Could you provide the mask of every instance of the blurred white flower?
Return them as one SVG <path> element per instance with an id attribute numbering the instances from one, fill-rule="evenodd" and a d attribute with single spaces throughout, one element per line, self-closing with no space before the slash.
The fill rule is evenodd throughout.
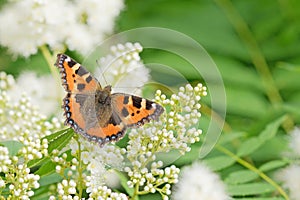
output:
<path id="1" fill-rule="evenodd" d="M 224 184 L 221 181 L 218 175 L 211 171 L 208 167 L 201 163 L 194 163 L 193 165 L 189 166 L 183 168 L 181 175 L 178 182 L 173 189 L 172 195 L 172 199 L 177 200 L 183 200 L 181 199 L 190 200 L 200 199 L 211 200 L 226 200 L 230 198 L 226 193 Z"/>
<path id="2" fill-rule="evenodd" d="M 282 170 L 278 173 L 276 175 L 279 180 L 283 182 L 283 186 L 289 190 L 289 195 L 292 200 L 299 200 L 300 198 L 300 166 L 298 165 L 292 164 L 294 165 L 291 165 Z"/>
<path id="3" fill-rule="evenodd" d="M 59 51 L 63 49 L 65 44 L 71 50 L 75 50 L 83 54 L 85 54 L 103 40 L 104 36 L 113 30 L 114 20 L 118 15 L 123 7 L 123 0 L 100 1 L 92 0 L 83 1 L 57 0 L 23 0 L 21 1 L 11 1 L 0 11 L 0 22 L 2 27 L 0 30 L 0 44 L 8 48 L 10 52 L 16 55 L 21 55 L 27 57 L 37 53 L 39 47 L 43 45 L 48 45 L 52 50 Z"/>
<path id="4" fill-rule="evenodd" d="M 300 129 L 297 127 L 295 127 L 293 131 L 290 134 L 291 138 L 290 139 L 290 145 L 289 143 L 292 152 L 296 154 L 299 158 L 300 156 Z"/>
<path id="5" fill-rule="evenodd" d="M 61 99 L 64 95 L 63 89 L 61 87 L 57 88 L 56 86 L 55 79 L 50 75 L 38 76 L 34 71 L 28 71 L 23 73 L 17 78 L 16 83 L 11 89 L 7 91 L 9 96 L 14 100 L 12 101 L 18 101 L 21 97 L 24 92 L 30 99 L 32 104 L 39 109 L 40 113 L 45 115 L 49 117 L 50 116 L 59 112 L 57 111 L 61 111 L 60 106 L 61 108 Z"/>
<path id="6" fill-rule="evenodd" d="M 76 50 L 86 55 L 88 52 L 105 38 L 105 35 L 110 33 L 113 31 L 114 23 L 114 19 L 118 16 L 124 5 L 122 0 L 109 0 L 111 1 L 103 0 L 87 0 L 83 1 L 79 0 L 74 0 L 74 10 L 72 11 L 75 15 L 76 19 L 75 23 L 69 24 L 71 28 L 67 28 L 69 32 L 67 34 L 66 43 L 70 50 Z"/>
<path id="7" fill-rule="evenodd" d="M 0 83 L 5 83 L 6 87 L 0 87 L 0 140 L 17 140 L 24 143 L 28 140 L 27 136 L 28 137 L 36 142 L 42 137 L 49 134 L 55 130 L 60 129 L 62 124 L 57 118 L 53 118 L 52 121 L 46 121 L 47 117 L 39 112 L 30 100 L 26 93 L 22 94 L 22 90 L 17 93 L 11 92 L 16 86 L 14 79 L 11 75 L 8 75 L 4 72 L 0 72 Z M 34 85 L 28 85 L 31 87 L 34 87 Z M 29 147 L 28 145 L 25 147 Z M 39 85 L 39 83 L 36 84 Z"/>
<path id="8" fill-rule="evenodd" d="M 100 59 L 100 67 L 96 69 L 95 73 L 95 77 L 102 83 L 107 83 L 113 86 L 113 92 L 132 93 L 139 95 L 141 92 L 141 88 L 149 81 L 150 77 L 150 73 L 149 69 L 145 67 L 139 55 L 142 50 L 142 46 L 138 43 L 127 43 L 125 44 L 120 44 L 111 47 L 112 54 L 106 56 Z"/>

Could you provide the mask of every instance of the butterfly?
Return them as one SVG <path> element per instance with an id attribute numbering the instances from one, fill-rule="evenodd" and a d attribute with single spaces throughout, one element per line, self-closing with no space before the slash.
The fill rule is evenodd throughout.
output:
<path id="1" fill-rule="evenodd" d="M 164 112 L 164 108 L 157 103 L 137 96 L 121 93 L 111 93 L 112 87 L 109 85 L 103 88 L 101 86 L 97 79 L 80 64 L 68 56 L 63 54 L 58 54 L 56 63 L 55 64 L 60 70 L 62 85 L 67 93 L 63 101 L 64 116 L 66 117 L 65 124 L 71 126 L 75 132 L 81 134 L 90 141 L 98 143 L 101 146 L 112 141 L 117 141 L 123 137 L 127 128 L 130 127 L 139 127 L 153 119 L 154 120 L 158 120 L 159 116 Z"/>

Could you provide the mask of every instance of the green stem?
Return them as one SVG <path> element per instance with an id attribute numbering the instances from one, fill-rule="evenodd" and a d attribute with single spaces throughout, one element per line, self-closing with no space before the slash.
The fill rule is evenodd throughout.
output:
<path id="1" fill-rule="evenodd" d="M 275 82 L 270 71 L 267 63 L 257 43 L 255 38 L 246 23 L 235 8 L 230 0 L 214 0 L 225 13 L 238 34 L 246 46 L 248 50 L 251 57 L 253 63 L 261 77 L 264 86 L 270 102 L 274 104 L 282 102 L 282 99 L 276 87 Z"/>
<path id="2" fill-rule="evenodd" d="M 79 141 L 79 138 L 77 134 L 76 135 L 75 133 L 74 138 L 76 141 L 78 145 L 78 161 L 79 163 L 77 171 L 78 171 L 78 188 L 79 193 L 78 195 L 80 200 L 82 198 L 83 188 L 83 173 L 82 169 L 83 169 L 82 165 L 81 152 L 81 145 Z"/>
<path id="3" fill-rule="evenodd" d="M 261 171 L 257 168 L 246 161 L 237 156 L 233 153 L 225 148 L 219 145 L 217 145 L 216 148 L 220 151 L 236 160 L 237 162 L 246 168 L 247 168 L 252 171 L 256 173 L 263 179 L 271 185 L 276 188 L 276 190 L 285 198 L 283 199 L 289 200 L 289 198 L 285 191 L 282 189 L 280 185 L 279 185 L 269 177 L 263 172 Z"/>
<path id="4" fill-rule="evenodd" d="M 43 55 L 48 65 L 52 75 L 54 76 L 52 77 L 59 77 L 57 71 L 54 66 L 54 57 L 51 53 L 47 47 L 48 46 L 42 45 L 44 46 L 40 46 L 39 48 Z"/>
<path id="5" fill-rule="evenodd" d="M 276 84 L 273 78 L 270 70 L 266 60 L 255 38 L 247 24 L 237 11 L 234 6 L 230 0 L 214 0 L 224 12 L 231 23 L 247 48 L 253 63 L 256 69 L 260 76 L 267 95 L 272 105 L 276 108 L 283 102 L 282 98 L 279 92 L 276 87 Z M 289 116 L 285 122 L 284 122 L 283 126 L 287 132 L 295 125 L 293 121 Z"/>
<path id="6" fill-rule="evenodd" d="M 60 91 L 61 88 L 60 83 L 60 77 L 58 71 L 54 66 L 56 57 L 56 53 L 51 54 L 50 50 L 49 49 L 46 45 L 42 45 L 44 46 L 40 46 L 39 48 L 47 63 L 49 68 L 52 75 L 56 81 L 57 84 L 56 85 L 57 91 Z"/>
<path id="7" fill-rule="evenodd" d="M 138 199 L 139 189 L 139 183 L 136 183 L 134 193 L 132 197 L 132 200 L 137 200 Z"/>

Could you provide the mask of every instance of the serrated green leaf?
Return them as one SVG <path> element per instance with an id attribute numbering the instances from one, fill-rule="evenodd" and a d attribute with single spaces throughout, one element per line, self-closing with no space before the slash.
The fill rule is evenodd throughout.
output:
<path id="1" fill-rule="evenodd" d="M 260 140 L 256 137 L 252 137 L 241 144 L 237 152 L 237 156 L 241 156 L 239 157 L 245 156 L 250 154 L 260 147 L 263 143 L 264 142 Z"/>
<path id="2" fill-rule="evenodd" d="M 226 183 L 233 185 L 233 184 L 237 184 L 249 182 L 253 180 L 254 180 L 260 176 L 256 173 L 252 171 L 246 170 L 239 170 L 241 171 L 237 171 L 230 174 L 229 175 L 225 180 Z"/>
<path id="3" fill-rule="evenodd" d="M 18 152 L 24 145 L 21 143 L 17 141 L 2 141 L 0 144 L 1 145 L 2 145 L 8 148 L 9 154 L 9 156 L 15 156 Z"/>
<path id="4" fill-rule="evenodd" d="M 119 178 L 120 178 L 120 182 L 123 188 L 124 188 L 128 195 L 132 197 L 134 193 L 134 188 L 130 188 L 127 183 L 128 179 L 124 174 L 125 173 L 119 172 L 117 173 Z M 137 200 L 139 199 L 137 198 L 136 198 Z"/>
<path id="5" fill-rule="evenodd" d="M 259 167 L 260 170 L 265 172 L 268 171 L 276 169 L 284 166 L 287 165 L 287 162 L 282 160 L 276 160 L 272 161 L 265 163 Z"/>
<path id="6" fill-rule="evenodd" d="M 232 196 L 238 196 L 255 195 L 269 193 L 275 191 L 275 188 L 269 184 L 265 183 L 247 183 L 249 184 L 233 185 L 228 185 L 227 188 L 228 193 Z"/>
<path id="7" fill-rule="evenodd" d="M 216 171 L 226 168 L 234 164 L 235 162 L 236 161 L 232 158 L 227 156 L 218 156 L 210 158 L 204 160 L 204 162 L 211 170 Z"/>
<path id="8" fill-rule="evenodd" d="M 262 131 L 258 137 L 261 141 L 266 141 L 274 137 L 275 136 L 280 125 L 286 120 L 286 116 L 283 116 L 278 119 L 274 121 L 273 122 L 268 124 L 264 130 Z"/>

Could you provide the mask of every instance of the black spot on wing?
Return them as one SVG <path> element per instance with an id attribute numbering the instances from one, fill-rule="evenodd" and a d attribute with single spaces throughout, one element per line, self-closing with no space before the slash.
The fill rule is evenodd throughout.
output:
<path id="1" fill-rule="evenodd" d="M 127 117 L 129 114 L 128 110 L 124 107 L 121 112 L 123 117 Z"/>
<path id="2" fill-rule="evenodd" d="M 81 91 L 85 88 L 85 84 L 81 83 L 80 82 L 77 86 L 77 88 L 80 92 Z"/>
<path id="3" fill-rule="evenodd" d="M 153 107 L 154 102 L 147 100 L 146 101 L 146 110 L 151 110 Z"/>
<path id="4" fill-rule="evenodd" d="M 125 96 L 123 102 L 124 104 L 128 104 L 129 100 L 129 96 Z"/>
<path id="5" fill-rule="evenodd" d="M 80 76 L 82 76 L 90 72 L 88 72 L 88 71 L 81 66 L 76 70 L 75 69 L 75 73 Z"/>
<path id="6" fill-rule="evenodd" d="M 92 76 L 90 75 L 86 78 L 86 82 L 89 83 L 90 83 L 91 80 L 92 82 Z"/>
<path id="7" fill-rule="evenodd" d="M 141 102 L 142 102 L 142 98 L 134 96 L 132 96 L 132 98 L 133 106 L 139 109 L 140 108 L 142 107 Z"/>
<path id="8" fill-rule="evenodd" d="M 68 66 L 72 68 L 73 66 L 77 64 L 77 62 L 71 59 L 72 60 L 68 61 Z"/>

